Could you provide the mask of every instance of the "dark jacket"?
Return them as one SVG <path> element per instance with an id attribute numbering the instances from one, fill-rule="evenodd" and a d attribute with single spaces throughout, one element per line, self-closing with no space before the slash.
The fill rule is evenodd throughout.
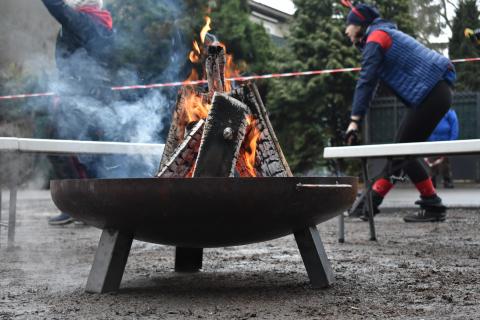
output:
<path id="1" fill-rule="evenodd" d="M 428 139 L 428 141 L 444 141 L 457 140 L 459 135 L 459 128 L 458 119 L 455 111 L 451 109 L 445 115 L 439 123 L 432 134 Z"/>
<path id="2" fill-rule="evenodd" d="M 432 50 L 427 48 L 408 35 L 398 30 L 394 24 L 378 18 L 367 29 L 362 49 L 362 70 L 356 88 L 352 110 L 352 115 L 364 116 L 372 99 L 379 80 L 383 81 L 407 106 L 415 108 L 419 106 L 439 81 L 446 80 L 452 84 L 455 80 L 455 70 L 449 59 Z"/>
<path id="3" fill-rule="evenodd" d="M 112 58 L 114 45 L 114 32 L 111 27 L 111 25 L 107 25 L 92 14 L 76 10 L 66 5 L 63 0 L 42 0 L 50 13 L 62 26 L 57 38 L 56 51 L 56 61 L 60 76 L 60 78 L 68 83 L 69 90 L 74 90 L 76 94 L 81 94 L 90 95 L 99 88 L 105 88 L 110 87 L 109 62 Z"/>

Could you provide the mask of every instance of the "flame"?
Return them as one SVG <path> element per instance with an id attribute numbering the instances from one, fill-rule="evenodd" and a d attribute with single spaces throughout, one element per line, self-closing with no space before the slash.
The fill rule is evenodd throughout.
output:
<path id="1" fill-rule="evenodd" d="M 258 140 L 260 136 L 260 132 L 257 127 L 258 120 L 254 119 L 250 114 L 247 118 L 247 123 L 248 125 L 247 130 L 247 134 L 244 141 L 244 149 L 245 151 L 242 156 L 244 157 L 246 168 L 251 178 L 252 177 L 256 177 L 257 175 L 255 167 L 256 161 L 256 156 L 257 146 Z"/>
<path id="2" fill-rule="evenodd" d="M 226 58 L 225 75 L 226 78 L 232 78 L 237 77 L 241 74 L 241 70 L 236 66 L 234 62 L 234 58 L 232 54 L 226 54 Z M 195 40 L 193 43 L 192 49 L 189 54 L 189 60 L 195 64 L 201 62 L 202 51 L 198 42 Z M 212 21 L 210 17 L 206 15 L 205 20 L 205 24 L 202 28 L 200 35 L 201 44 L 203 45 L 205 42 L 206 34 L 212 29 L 211 26 Z M 225 81 L 225 91 L 229 92 L 232 90 L 232 86 L 231 81 Z M 227 52 L 227 48 L 225 44 L 220 42 L 216 44 L 223 48 L 225 52 Z"/>
<path id="3" fill-rule="evenodd" d="M 185 114 L 187 119 L 187 123 L 197 122 L 202 119 L 206 119 L 211 108 L 211 105 L 205 102 L 202 96 L 198 95 L 195 91 L 189 88 L 186 93 L 187 93 L 184 98 L 185 100 Z"/>
<path id="4" fill-rule="evenodd" d="M 193 63 L 197 63 L 201 60 L 200 59 L 201 52 L 198 44 L 197 41 L 194 41 L 193 44 L 193 49 L 190 53 L 189 56 L 189 60 Z"/>
<path id="5" fill-rule="evenodd" d="M 200 33 L 200 38 L 202 42 L 202 45 L 205 41 L 205 38 L 207 33 L 211 30 L 211 18 L 208 16 L 206 16 L 205 19 L 206 22 L 202 29 Z"/>

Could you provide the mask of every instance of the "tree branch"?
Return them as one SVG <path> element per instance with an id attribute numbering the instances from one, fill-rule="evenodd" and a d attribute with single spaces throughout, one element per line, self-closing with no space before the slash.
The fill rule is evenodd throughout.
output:
<path id="1" fill-rule="evenodd" d="M 443 9 L 440 13 L 440 16 L 444 19 L 445 23 L 451 31 L 453 28 L 453 26 L 449 18 L 448 17 L 448 12 L 447 8 L 448 4 L 452 5 L 451 0 L 441 0 L 441 4 Z M 454 4 L 453 6 L 456 8 L 457 8 Z"/>

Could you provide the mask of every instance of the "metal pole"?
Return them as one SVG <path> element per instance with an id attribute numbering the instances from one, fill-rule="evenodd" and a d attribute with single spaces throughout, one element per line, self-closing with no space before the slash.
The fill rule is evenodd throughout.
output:
<path id="1" fill-rule="evenodd" d="M 345 221 L 343 213 L 338 217 L 338 239 L 339 243 L 344 243 L 345 241 Z"/>
<path id="2" fill-rule="evenodd" d="M 17 190 L 16 182 L 12 182 L 10 189 L 9 211 L 8 233 L 8 248 L 14 247 L 15 237 L 16 215 Z"/>
<path id="3" fill-rule="evenodd" d="M 0 184 L 0 248 L 1 246 L 1 232 L 3 225 L 1 222 L 2 218 L 2 189 Z"/>
<path id="4" fill-rule="evenodd" d="M 16 215 L 17 193 L 18 173 L 19 175 L 18 165 L 18 161 L 14 161 L 12 167 L 12 174 L 10 184 L 10 189 L 9 210 L 8 233 L 8 242 L 7 247 L 11 249 L 14 245 L 15 239 Z"/>
<path id="5" fill-rule="evenodd" d="M 362 167 L 366 193 L 367 199 L 366 197 L 367 203 L 367 212 L 369 220 L 370 232 L 370 240 L 372 241 L 376 241 L 376 234 L 374 220 L 373 200 L 372 197 L 372 183 L 369 178 L 368 171 L 368 162 L 367 158 L 362 158 Z"/>
<path id="6" fill-rule="evenodd" d="M 339 243 L 344 243 L 345 241 L 345 222 L 344 218 L 343 213 L 338 217 L 338 239 Z M 338 178 L 340 174 L 340 167 L 338 163 L 338 160 L 333 160 L 333 163 L 335 170 L 336 177 Z"/>

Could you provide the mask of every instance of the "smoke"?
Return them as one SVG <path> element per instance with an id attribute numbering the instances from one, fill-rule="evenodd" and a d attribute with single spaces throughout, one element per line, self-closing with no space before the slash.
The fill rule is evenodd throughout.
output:
<path id="1" fill-rule="evenodd" d="M 87 83 L 82 83 L 83 88 L 78 88 L 78 82 L 63 79 L 50 80 L 49 90 L 60 94 L 60 100 L 48 107 L 48 117 L 53 130 L 53 139 L 93 140 L 140 143 L 163 143 L 165 134 L 170 117 L 171 108 L 175 101 L 176 89 L 140 91 L 120 93 L 104 92 Z M 135 65 L 135 59 L 119 64 L 114 72 L 112 85 L 140 84 L 143 79 L 159 81 L 170 81 L 174 79 L 181 79 L 187 56 L 188 48 L 176 23 L 177 19 L 182 11 L 182 5 L 180 1 L 165 0 L 161 1 L 149 1 L 150 5 L 159 6 L 149 8 L 149 19 L 156 18 L 160 21 L 165 21 L 165 7 L 169 11 L 171 22 L 169 26 L 171 32 L 159 40 L 162 44 L 162 49 L 169 53 L 168 61 L 162 61 L 164 66 L 160 73 L 146 77 L 142 65 Z M 78 155 L 79 162 L 85 166 L 89 177 L 112 178 L 152 177 L 158 167 L 161 156 L 161 155 L 116 156 Z M 61 61 L 61 64 L 80 69 L 86 77 L 103 78 L 112 71 L 105 68 L 86 55 L 80 53 Z M 146 48 L 134 47 L 136 39 L 145 37 L 140 28 L 127 29 L 117 30 L 115 48 L 123 52 L 135 52 Z M 115 52 L 116 57 L 122 57 L 122 52 Z"/>

